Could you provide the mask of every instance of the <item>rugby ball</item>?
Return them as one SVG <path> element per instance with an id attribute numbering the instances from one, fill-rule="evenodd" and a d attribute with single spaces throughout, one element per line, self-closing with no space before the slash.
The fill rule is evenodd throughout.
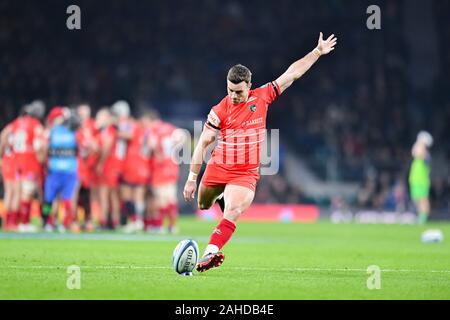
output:
<path id="1" fill-rule="evenodd" d="M 444 237 L 442 231 L 438 229 L 430 229 L 423 232 L 421 238 L 422 242 L 427 243 L 435 243 L 442 242 Z"/>
<path id="2" fill-rule="evenodd" d="M 179 274 L 184 275 L 192 275 L 192 271 L 193 271 L 198 262 L 199 254 L 198 244 L 194 240 L 190 239 L 186 239 L 179 242 L 173 251 L 172 262 L 174 270 Z"/>

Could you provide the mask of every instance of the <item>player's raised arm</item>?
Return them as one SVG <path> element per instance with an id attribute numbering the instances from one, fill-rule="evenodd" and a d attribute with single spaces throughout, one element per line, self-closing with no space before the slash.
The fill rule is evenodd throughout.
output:
<path id="1" fill-rule="evenodd" d="M 186 201 L 190 201 L 194 198 L 197 185 L 197 177 L 201 169 L 202 164 L 205 156 L 206 151 L 211 144 L 215 141 L 217 133 L 218 132 L 205 126 L 201 134 L 198 142 L 194 150 L 190 166 L 190 173 L 185 185 L 183 194 Z"/>
<path id="2" fill-rule="evenodd" d="M 317 47 L 312 51 L 302 58 L 293 63 L 289 67 L 276 81 L 280 87 L 281 93 L 289 87 L 295 80 L 299 79 L 302 75 L 308 71 L 313 64 L 318 60 L 321 55 L 325 55 L 329 53 L 334 50 L 337 42 L 337 38 L 333 34 L 323 41 L 323 35 L 321 31 L 320 33 Z"/>

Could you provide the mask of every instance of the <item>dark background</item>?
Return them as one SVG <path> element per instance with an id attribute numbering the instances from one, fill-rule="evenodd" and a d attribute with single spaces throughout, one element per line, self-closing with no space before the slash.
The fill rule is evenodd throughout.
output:
<path id="1" fill-rule="evenodd" d="M 192 120 L 204 120 L 209 109 L 226 95 L 225 78 L 228 68 L 240 62 L 252 69 L 254 86 L 259 86 L 278 77 L 293 62 L 315 48 L 320 30 L 327 37 L 333 32 L 338 38 L 338 45 L 331 55 L 322 58 L 302 79 L 297 82 L 270 108 L 268 128 L 280 128 L 283 150 L 300 158 L 316 176 L 326 182 L 351 183 L 361 185 L 354 196 L 344 198 L 350 205 L 382 209 L 396 209 L 410 205 L 406 189 L 407 173 L 411 161 L 410 150 L 419 130 L 428 130 L 434 137 L 431 199 L 434 211 L 449 215 L 450 184 L 449 173 L 450 149 L 450 1 L 353 1 L 349 0 L 291 1 L 128 1 L 122 0 L 100 1 L 0 1 L 0 127 L 18 115 L 22 106 L 35 99 L 42 99 L 49 108 L 54 105 L 72 105 L 82 102 L 89 102 L 94 110 L 120 99 L 128 99 L 135 113 L 148 106 L 156 107 L 165 119 L 192 130 Z M 294 185 L 286 178 L 286 168 L 282 166 L 280 175 L 262 178 L 257 197 L 257 202 L 313 202 L 325 205 L 333 205 L 334 198 L 319 199 L 311 197 L 302 186 Z M 366 27 L 367 7 L 376 3 L 381 9 L 381 30 L 370 30 Z M 81 30 L 68 30 L 66 7 L 76 3 L 81 9 Z"/>

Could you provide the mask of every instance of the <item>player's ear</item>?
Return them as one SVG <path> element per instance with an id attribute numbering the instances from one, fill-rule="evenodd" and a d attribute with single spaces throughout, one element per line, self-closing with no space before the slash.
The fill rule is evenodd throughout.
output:
<path id="1" fill-rule="evenodd" d="M 252 83 L 250 81 L 248 84 L 248 89 L 251 89 Z"/>

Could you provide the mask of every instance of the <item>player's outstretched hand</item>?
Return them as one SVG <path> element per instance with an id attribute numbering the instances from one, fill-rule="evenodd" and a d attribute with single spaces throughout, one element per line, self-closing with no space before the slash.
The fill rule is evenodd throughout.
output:
<path id="1" fill-rule="evenodd" d="M 325 55 L 329 53 L 335 49 L 335 45 L 337 44 L 337 39 L 333 34 L 326 39 L 326 40 L 323 39 L 323 35 L 321 31 L 320 34 L 318 42 L 317 49 L 320 51 L 321 55 Z"/>
<path id="2" fill-rule="evenodd" d="M 183 194 L 185 201 L 189 201 L 188 202 L 195 198 L 195 193 L 197 186 L 197 185 L 196 181 L 188 180 L 187 179 L 184 189 Z"/>

